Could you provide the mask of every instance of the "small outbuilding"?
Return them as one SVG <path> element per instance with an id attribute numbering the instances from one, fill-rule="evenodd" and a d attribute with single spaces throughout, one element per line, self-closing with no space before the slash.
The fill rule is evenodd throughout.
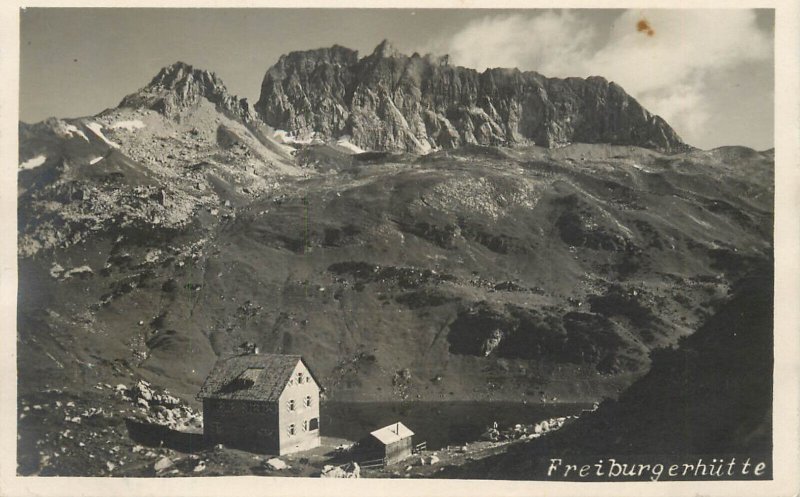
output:
<path id="1" fill-rule="evenodd" d="M 320 446 L 320 408 L 319 403 L 321 386 L 300 355 L 263 354 L 250 353 L 218 360 L 209 374 L 197 397 L 203 401 L 204 436 L 211 443 L 221 443 L 229 446 L 257 452 L 282 455 Z"/>
<path id="2" fill-rule="evenodd" d="M 413 441 L 414 432 L 400 422 L 397 422 L 371 432 L 369 436 L 359 442 L 359 448 L 365 457 L 378 459 L 383 458 L 386 464 L 390 465 L 400 461 L 412 455 L 413 447 Z"/>

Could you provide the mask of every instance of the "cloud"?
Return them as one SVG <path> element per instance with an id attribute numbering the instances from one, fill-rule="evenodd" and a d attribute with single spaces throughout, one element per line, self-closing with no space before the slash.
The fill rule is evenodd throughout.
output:
<path id="1" fill-rule="evenodd" d="M 534 14 L 519 14 L 485 17 L 470 23 L 448 40 L 441 41 L 434 51 L 450 53 L 454 63 L 482 70 L 488 67 L 518 67 L 524 70 L 535 70 L 547 76 L 556 77 L 601 75 L 618 83 L 650 110 L 666 119 L 690 142 L 702 142 L 703 127 L 715 109 L 709 107 L 707 95 L 714 90 L 707 84 L 710 76 L 729 71 L 747 62 L 770 60 L 773 49 L 771 35 L 758 27 L 754 10 L 630 10 L 621 12 L 611 25 L 596 22 L 591 14 L 567 11 L 550 11 Z"/>
<path id="2" fill-rule="evenodd" d="M 560 73 L 569 63 L 590 57 L 591 40 L 597 35 L 594 27 L 567 11 L 557 12 L 549 11 L 535 16 L 513 15 L 482 18 L 469 24 L 444 44 L 443 49 L 450 54 L 453 61 L 459 64 L 481 70 L 491 67 L 517 67 L 537 70 L 543 73 Z"/>
<path id="3" fill-rule="evenodd" d="M 706 103 L 705 88 L 704 84 L 700 82 L 678 83 L 667 88 L 662 88 L 646 92 L 641 92 L 637 98 L 644 107 L 659 115 L 676 128 L 688 143 L 698 143 L 691 137 L 700 137 L 704 132 L 705 127 L 711 117 L 711 110 Z"/>

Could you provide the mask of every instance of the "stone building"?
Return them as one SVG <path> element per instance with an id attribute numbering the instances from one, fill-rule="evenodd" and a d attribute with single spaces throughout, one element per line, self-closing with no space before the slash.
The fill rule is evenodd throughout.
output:
<path id="1" fill-rule="evenodd" d="M 220 443 L 229 446 L 257 452 L 281 455 L 317 447 L 320 443 L 319 403 L 321 386 L 302 358 L 296 355 L 262 354 L 255 353 L 235 356 L 219 360 L 210 372 L 197 397 L 203 401 L 204 434 L 209 443 Z"/>

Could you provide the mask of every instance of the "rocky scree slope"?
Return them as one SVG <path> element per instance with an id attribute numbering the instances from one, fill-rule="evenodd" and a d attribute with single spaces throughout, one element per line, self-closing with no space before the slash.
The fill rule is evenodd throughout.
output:
<path id="1" fill-rule="evenodd" d="M 366 150 L 426 152 L 438 148 L 451 148 L 466 144 L 507 145 L 530 142 L 547 147 L 558 147 L 574 142 L 635 145 L 672 153 L 690 149 L 663 119 L 651 114 L 619 86 L 600 77 L 558 79 L 512 69 L 491 68 L 480 73 L 472 69 L 450 65 L 447 56 L 440 57 L 400 54 L 385 40 L 369 55 L 359 59 L 357 51 L 339 46 L 291 53 L 283 56 L 265 75 L 255 110 L 268 125 L 302 136 L 315 133 L 327 138 L 349 137 L 354 144 Z"/>
<path id="2" fill-rule="evenodd" d="M 271 139 L 267 130 L 251 117 L 242 100 L 228 94 L 223 83 L 211 73 L 178 62 L 161 70 L 149 85 L 124 99 L 119 107 L 91 116 L 74 119 L 51 118 L 36 124 L 20 123 L 18 191 L 20 229 L 19 254 L 30 255 L 40 250 L 80 243 L 89 233 L 136 226 L 147 227 L 179 228 L 188 224 L 200 209 L 218 216 L 228 206 L 242 202 L 276 186 L 283 177 L 302 174 L 292 156 L 293 151 Z"/>

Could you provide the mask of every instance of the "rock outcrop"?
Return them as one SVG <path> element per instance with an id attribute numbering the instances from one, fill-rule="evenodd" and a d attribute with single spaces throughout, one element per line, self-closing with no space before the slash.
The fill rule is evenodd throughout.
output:
<path id="1" fill-rule="evenodd" d="M 217 109 L 232 118 L 237 118 L 245 122 L 249 121 L 253 118 L 247 100 L 230 94 L 222 81 L 215 73 L 194 68 L 190 65 L 182 62 L 177 62 L 169 66 L 162 68 L 149 84 L 137 92 L 127 96 L 120 103 L 119 107 L 145 108 L 155 110 L 168 117 L 176 117 L 186 110 L 198 105 L 201 99 L 205 99 L 215 105 Z"/>
<path id="2" fill-rule="evenodd" d="M 352 462 L 343 466 L 325 465 L 320 474 L 320 478 L 360 478 L 360 467 L 358 463 Z"/>
<path id="3" fill-rule="evenodd" d="M 409 57 L 400 53 L 384 41 L 368 56 L 359 59 L 356 51 L 339 46 L 291 53 L 283 56 L 265 75 L 255 112 L 268 124 L 299 136 L 317 133 L 328 138 L 349 136 L 352 143 L 364 149 L 421 152 L 437 148 L 452 148 L 467 144 L 492 145 L 511 145 L 530 142 L 547 147 L 558 147 L 574 142 L 634 145 L 671 152 L 690 149 L 663 119 L 651 114 L 619 86 L 600 77 L 558 79 L 513 69 L 491 68 L 481 73 L 470 68 L 451 66 L 448 57 L 421 56 L 416 53 Z"/>

